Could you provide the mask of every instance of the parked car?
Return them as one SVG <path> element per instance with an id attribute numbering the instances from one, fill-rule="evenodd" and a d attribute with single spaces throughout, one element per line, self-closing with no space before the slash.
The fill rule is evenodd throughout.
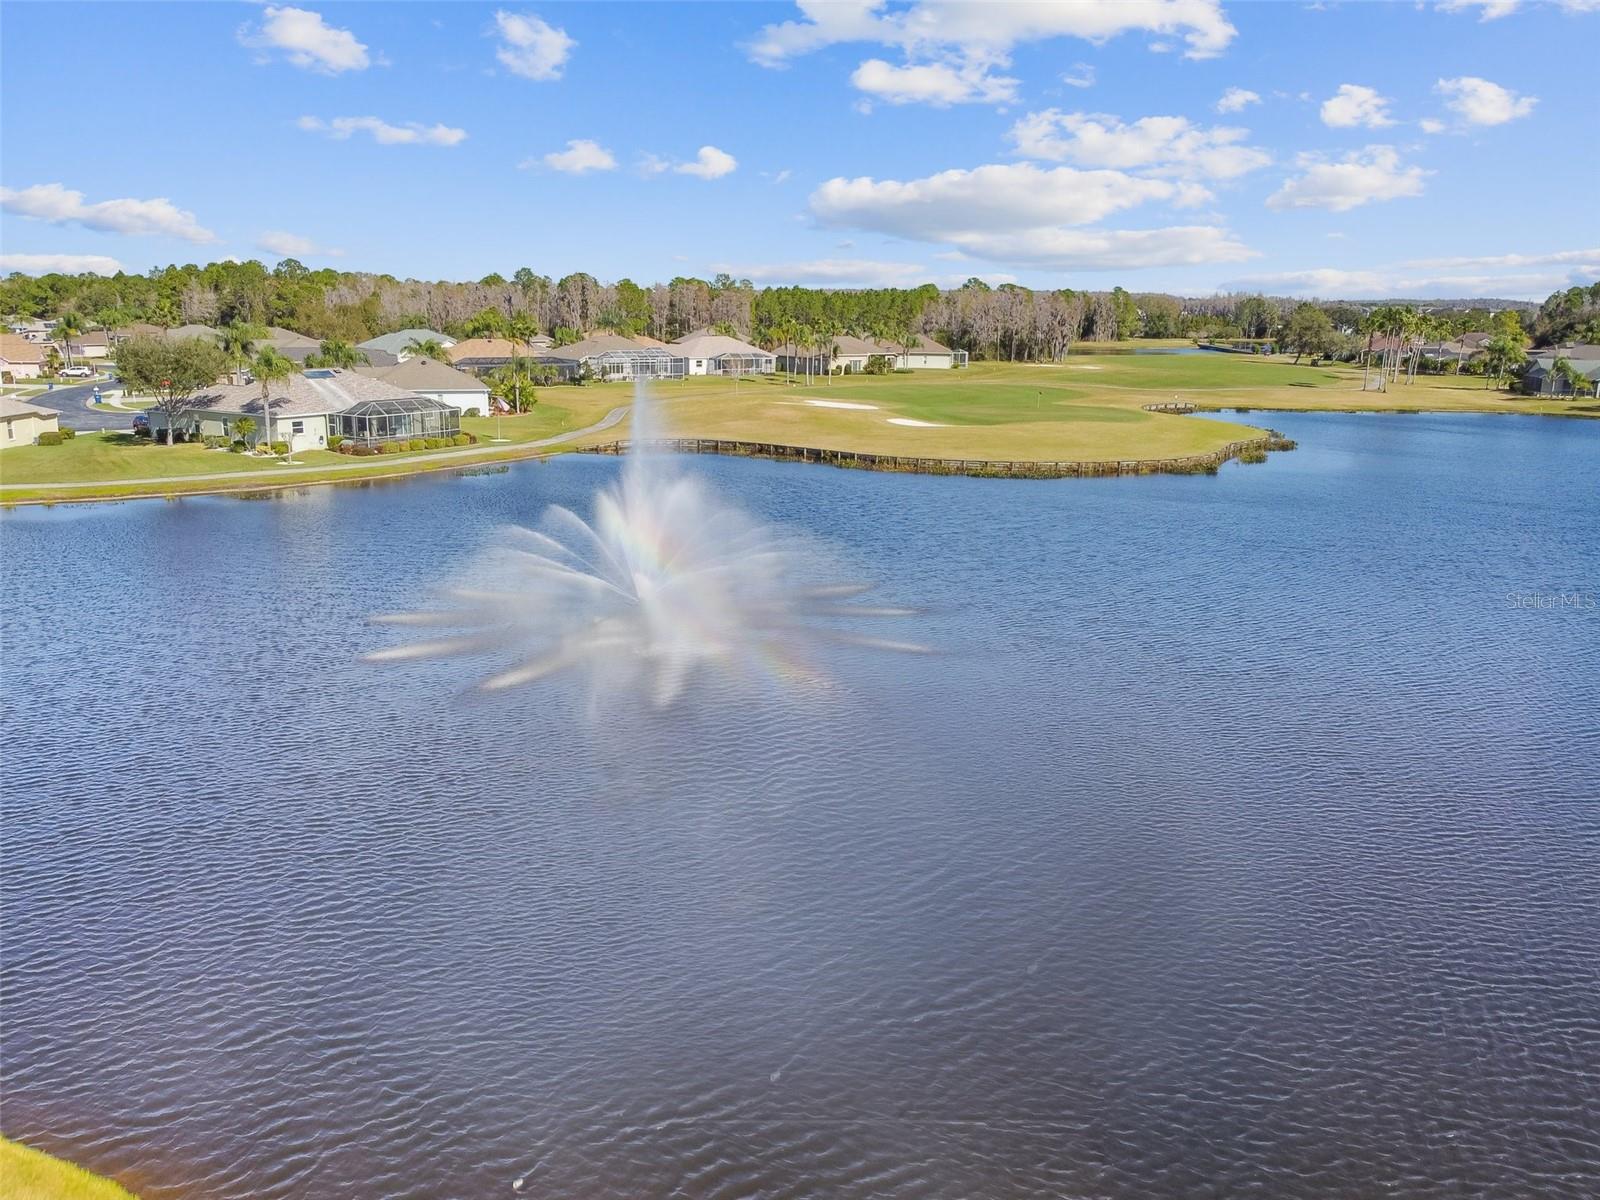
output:
<path id="1" fill-rule="evenodd" d="M 59 373 L 62 378 L 93 378 L 95 373 L 92 367 L 85 365 L 75 365 L 62 369 Z"/>

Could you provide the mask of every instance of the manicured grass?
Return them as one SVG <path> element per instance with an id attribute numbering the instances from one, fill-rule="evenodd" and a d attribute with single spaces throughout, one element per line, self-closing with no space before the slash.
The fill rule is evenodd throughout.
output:
<path id="1" fill-rule="evenodd" d="M 78 1167 L 8 1139 L 0 1138 L 0 1195 L 10 1200 L 134 1200 L 133 1194 L 111 1181 L 92 1174 Z"/>
<path id="2" fill-rule="evenodd" d="M 966 370 L 788 380 L 783 377 L 743 379 L 699 378 L 655 384 L 656 430 L 661 435 L 778 443 L 912 457 L 1038 461 L 1106 461 L 1179 457 L 1208 453 L 1229 442 L 1258 436 L 1270 410 L 1430 411 L 1600 415 L 1596 401 L 1524 397 L 1484 388 L 1479 378 L 1446 376 L 1392 384 L 1388 393 L 1362 392 L 1360 368 L 1245 355 L 1074 355 L 1062 364 L 977 364 Z M 542 387 L 532 411 L 511 418 L 466 418 L 461 425 L 482 440 L 471 456 L 439 451 L 361 459 L 310 450 L 296 455 L 306 471 L 193 446 L 149 445 L 121 435 L 83 435 L 58 447 L 15 447 L 0 454 L 0 503 L 245 489 L 257 486 L 359 479 L 526 457 L 531 443 L 589 426 L 633 399 L 631 386 L 597 384 L 584 387 Z M 1179 401 L 1205 410 L 1247 408 L 1262 414 L 1235 422 L 1199 421 L 1175 414 L 1146 412 L 1143 405 Z M 564 449 L 631 436 L 631 421 L 560 444 Z M 103 481 L 104 487 L 51 489 L 50 484 Z M 871 407 L 833 408 L 805 403 L 814 400 Z M 225 473 L 233 477 L 219 482 L 200 477 Z M 506 443 L 492 444 L 498 426 Z M 927 424 L 892 424 L 890 417 Z"/>

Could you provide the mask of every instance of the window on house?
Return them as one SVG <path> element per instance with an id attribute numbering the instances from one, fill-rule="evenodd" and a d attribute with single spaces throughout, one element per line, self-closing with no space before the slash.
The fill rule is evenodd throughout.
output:
<path id="1" fill-rule="evenodd" d="M 304 422 L 298 420 L 291 423 L 291 431 L 294 433 L 300 433 L 304 432 Z"/>

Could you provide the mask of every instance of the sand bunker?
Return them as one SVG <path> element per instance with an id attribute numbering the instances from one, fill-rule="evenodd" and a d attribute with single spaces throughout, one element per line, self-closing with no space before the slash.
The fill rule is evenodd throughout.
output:
<path id="1" fill-rule="evenodd" d="M 816 399 L 808 399 L 803 402 L 811 406 L 828 408 L 858 410 L 876 410 L 878 406 L 866 404 Z"/>
<path id="2" fill-rule="evenodd" d="M 939 423 L 934 423 L 911 418 L 893 417 L 886 419 L 888 423 L 897 425 L 924 428 L 943 428 L 949 426 Z"/>
<path id="3" fill-rule="evenodd" d="M 1098 371 L 1105 368 L 1097 365 L 1083 364 L 1063 364 L 1068 369 L 1084 370 L 1093 371 Z"/>

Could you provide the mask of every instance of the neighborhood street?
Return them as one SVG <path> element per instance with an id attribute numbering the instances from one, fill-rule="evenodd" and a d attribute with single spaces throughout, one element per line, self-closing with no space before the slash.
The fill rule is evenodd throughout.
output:
<path id="1" fill-rule="evenodd" d="M 81 432 L 93 430 L 131 430 L 134 412 L 99 411 L 92 407 L 95 382 L 91 381 L 81 385 L 59 386 L 25 402 L 35 407 L 53 409 L 60 413 L 60 424 L 71 427 Z M 108 390 L 107 385 L 100 383 L 103 392 Z"/>

